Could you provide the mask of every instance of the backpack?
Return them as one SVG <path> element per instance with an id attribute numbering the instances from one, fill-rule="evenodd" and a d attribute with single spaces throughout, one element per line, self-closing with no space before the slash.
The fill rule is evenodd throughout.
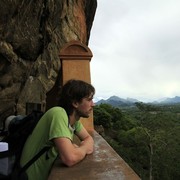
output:
<path id="1" fill-rule="evenodd" d="M 0 179 L 8 180 L 12 180 L 18 179 L 16 180 L 24 179 L 22 180 L 27 179 L 25 172 L 30 165 L 38 159 L 41 155 L 47 151 L 50 147 L 45 147 L 38 153 L 26 164 L 22 167 L 20 167 L 20 160 L 22 151 L 25 143 L 28 137 L 32 132 L 39 120 L 42 116 L 44 114 L 43 112 L 34 110 L 33 112 L 24 117 L 22 115 L 20 119 L 17 115 L 17 117 L 13 118 L 9 124 L 8 129 L 8 133 L 6 132 L 7 133 L 0 132 L 5 135 L 4 136 L 2 140 L 0 142 L 3 146 L 4 145 L 8 144 L 8 150 L 7 150 L 0 152 L 0 169 L 3 165 L 2 161 L 3 162 L 4 160 L 7 166 L 7 162 L 8 164 L 8 168 L 7 172 L 0 172 Z"/>

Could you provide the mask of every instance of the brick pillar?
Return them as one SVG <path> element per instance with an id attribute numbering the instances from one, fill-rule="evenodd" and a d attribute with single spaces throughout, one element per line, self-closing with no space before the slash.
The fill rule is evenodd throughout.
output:
<path id="1" fill-rule="evenodd" d="M 85 81 L 89 83 L 91 83 L 90 70 L 90 61 L 92 57 L 92 53 L 90 49 L 85 45 L 78 41 L 72 41 L 68 43 L 61 49 L 60 54 L 60 58 L 62 65 L 62 84 L 64 84 L 67 80 L 72 79 L 77 79 Z M 88 131 L 92 131 L 94 130 L 93 119 L 93 112 L 88 119 L 86 118 L 81 118 L 81 121 L 84 126 Z"/>

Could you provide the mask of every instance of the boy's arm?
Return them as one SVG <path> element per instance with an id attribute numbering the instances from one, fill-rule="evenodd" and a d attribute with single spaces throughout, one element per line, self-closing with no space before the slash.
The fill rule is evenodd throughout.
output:
<path id="1" fill-rule="evenodd" d="M 79 146 L 73 144 L 71 140 L 65 137 L 63 138 L 56 138 L 55 137 L 54 142 L 59 152 L 62 162 L 68 166 L 70 166 L 74 165 L 80 161 L 85 158 L 86 154 L 91 154 L 93 151 L 93 146 L 94 144 L 93 139 L 89 134 L 84 127 L 83 127 L 81 131 L 77 133 L 77 136 L 80 138 L 81 142 Z"/>
<path id="2" fill-rule="evenodd" d="M 92 137 L 87 131 L 84 127 L 83 127 L 81 131 L 78 133 L 75 134 L 79 137 L 79 138 L 81 141 L 81 143 L 79 147 L 84 146 L 88 147 L 87 148 L 87 150 L 86 154 L 91 154 L 93 152 L 94 146 L 94 141 Z"/>

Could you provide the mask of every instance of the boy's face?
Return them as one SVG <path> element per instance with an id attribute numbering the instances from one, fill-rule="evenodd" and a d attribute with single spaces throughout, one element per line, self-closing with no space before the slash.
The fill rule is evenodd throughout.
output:
<path id="1" fill-rule="evenodd" d="M 93 101 L 93 94 L 92 94 L 88 97 L 83 98 L 81 102 L 77 102 L 76 105 L 76 112 L 79 117 L 81 117 L 88 118 L 93 109 L 93 108 L 95 105 Z"/>

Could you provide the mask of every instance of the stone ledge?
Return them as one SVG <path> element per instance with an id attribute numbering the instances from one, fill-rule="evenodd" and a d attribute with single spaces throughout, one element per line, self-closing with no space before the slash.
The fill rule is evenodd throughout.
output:
<path id="1" fill-rule="evenodd" d="M 95 149 L 93 154 L 86 156 L 86 158 L 82 161 L 76 165 L 72 167 L 67 167 L 62 164 L 59 159 L 56 161 L 53 167 L 49 177 L 48 180 L 70 180 L 68 179 L 75 180 L 111 180 L 109 179 L 118 180 L 140 180 L 140 178 L 128 165 L 112 148 L 95 130 L 93 133 L 93 135 L 95 143 Z"/>

